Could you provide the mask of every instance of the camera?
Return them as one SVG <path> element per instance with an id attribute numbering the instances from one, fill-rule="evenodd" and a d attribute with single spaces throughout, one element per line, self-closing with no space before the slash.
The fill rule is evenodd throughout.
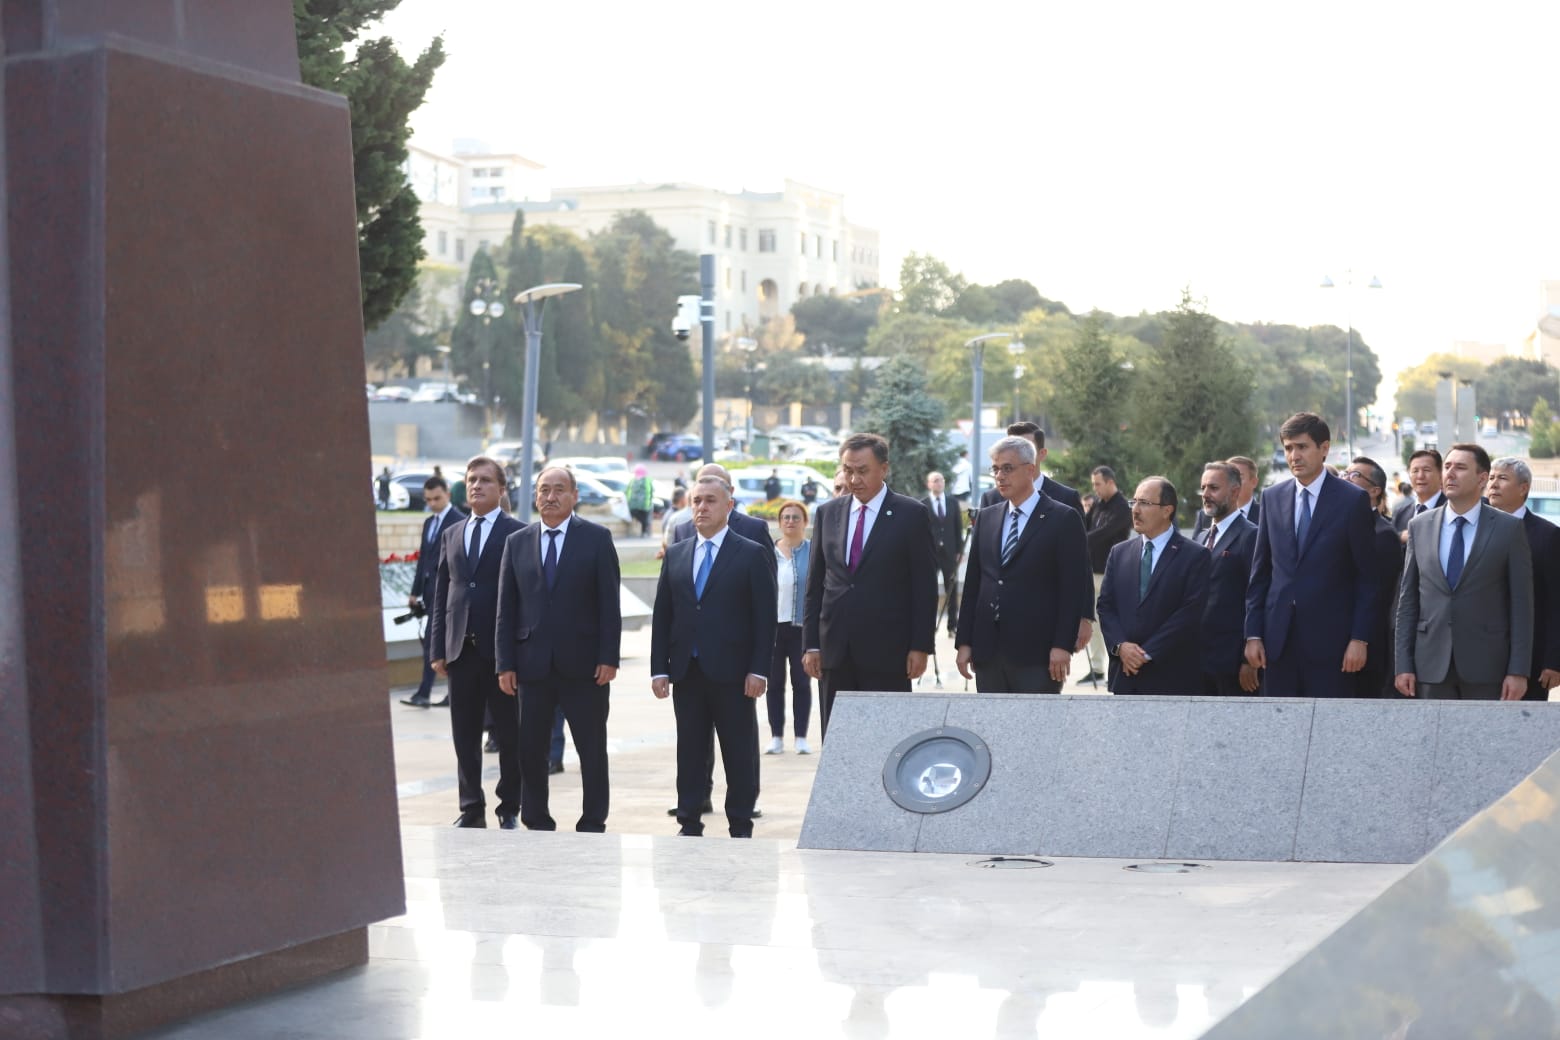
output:
<path id="1" fill-rule="evenodd" d="M 410 608 L 408 612 L 393 618 L 393 623 L 399 625 L 414 619 L 419 619 L 426 616 L 427 610 L 425 606 L 419 604 Z"/>
<path id="2" fill-rule="evenodd" d="M 685 341 L 689 339 L 693 329 L 699 322 L 701 297 L 697 295 L 683 295 L 678 297 L 678 310 L 672 321 L 671 328 L 675 336 L 680 340 Z"/>

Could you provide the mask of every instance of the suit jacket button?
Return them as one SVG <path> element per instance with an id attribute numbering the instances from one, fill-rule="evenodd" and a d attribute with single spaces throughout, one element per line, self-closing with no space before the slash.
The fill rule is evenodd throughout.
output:
<path id="1" fill-rule="evenodd" d="M 477 583 L 473 581 L 469 583 L 469 588 L 475 589 L 477 587 Z"/>
<path id="2" fill-rule="evenodd" d="M 1004 580 L 1000 579 L 998 581 L 999 586 L 1004 584 Z"/>

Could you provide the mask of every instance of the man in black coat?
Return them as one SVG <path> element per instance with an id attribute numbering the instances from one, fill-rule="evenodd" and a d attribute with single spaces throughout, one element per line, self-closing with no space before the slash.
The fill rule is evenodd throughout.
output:
<path id="1" fill-rule="evenodd" d="M 888 441 L 876 434 L 860 433 L 847 438 L 840 450 L 841 468 L 848 494 L 823 503 L 815 513 L 804 622 L 804 668 L 820 685 L 820 715 L 825 738 L 834 697 L 839 690 L 907 692 L 924 671 L 935 638 L 936 569 L 926 508 L 917 500 L 891 491 L 885 483 L 890 470 Z"/>
<path id="2" fill-rule="evenodd" d="M 1081 518 L 1074 511 L 1036 491 L 1037 468 L 1032 443 L 1021 437 L 1006 437 L 991 448 L 992 470 L 1005 507 L 988 507 L 978 512 L 970 546 L 963 601 L 956 638 L 958 671 L 966 678 L 975 678 L 979 692 L 1019 693 L 1023 692 L 1058 693 L 1068 674 L 1080 619 L 1079 605 L 1091 590 Z"/>
<path id="3" fill-rule="evenodd" d="M 423 524 L 418 558 L 408 604 L 413 610 L 430 608 L 440 555 L 441 538 L 447 530 L 466 516 L 451 504 L 447 481 L 442 476 L 430 476 L 424 483 L 425 504 L 431 514 Z M 411 697 L 402 700 L 402 704 L 426 708 L 431 706 L 430 696 L 435 674 L 432 666 L 431 643 L 425 630 L 422 637 L 424 669 L 419 687 Z M 448 706 L 448 696 L 433 706 Z"/>
<path id="4" fill-rule="evenodd" d="M 942 576 L 947 629 L 951 636 L 956 632 L 959 613 L 958 568 L 964 556 L 964 517 L 962 508 L 958 502 L 945 492 L 945 478 L 940 472 L 931 472 L 926 479 L 927 495 L 920 500 L 929 513 L 935 558 Z"/>
<path id="5" fill-rule="evenodd" d="M 1120 492 L 1115 471 L 1109 465 L 1098 465 L 1091 473 L 1091 483 L 1096 502 L 1085 518 L 1086 540 L 1092 574 L 1091 607 L 1098 597 L 1109 550 L 1130 536 L 1132 531 L 1131 511 L 1124 494 Z M 1090 641 L 1089 660 L 1091 671 L 1086 681 L 1096 683 L 1104 679 L 1108 656 L 1099 628 L 1095 625 Z"/>
<path id="6" fill-rule="evenodd" d="M 702 836 L 708 746 L 718 736 L 728 786 L 724 806 L 731 837 L 752 837 L 752 810 L 758 787 L 758 733 L 755 701 L 765 693 L 776 625 L 777 591 L 766 556 L 774 553 L 729 529 L 730 488 L 714 476 L 698 479 L 692 497 L 697 537 L 673 543 L 664 559 L 653 610 L 651 656 L 652 691 L 658 699 L 672 694 L 677 726 L 677 774 L 679 834 Z"/>
<path id="7" fill-rule="evenodd" d="M 1486 489 L 1487 501 L 1491 506 L 1519 517 L 1522 521 L 1531 552 L 1533 571 L 1533 656 L 1528 686 L 1523 700 L 1547 700 L 1551 689 L 1560 684 L 1560 529 L 1525 506 L 1532 484 L 1532 471 L 1525 461 L 1511 456 L 1493 461 Z"/>
<path id="8" fill-rule="evenodd" d="M 1255 497 L 1258 478 L 1256 463 L 1250 458 L 1243 456 L 1233 456 L 1223 461 L 1229 464 L 1235 466 L 1241 477 L 1239 492 L 1233 512 L 1250 521 L 1254 525 L 1258 525 L 1260 518 L 1260 502 Z M 1195 521 L 1193 539 L 1201 544 L 1205 541 L 1204 536 L 1209 527 L 1209 517 L 1205 511 L 1199 511 Z"/>
<path id="9" fill-rule="evenodd" d="M 610 685 L 618 670 L 621 633 L 620 568 L 612 535 L 606 528 L 572 515 L 579 496 L 574 475 L 563 467 L 548 467 L 538 477 L 534 497 L 540 520 L 509 536 L 504 546 L 496 627 L 496 645 L 500 687 L 508 697 L 519 696 L 520 764 L 526 792 L 521 817 L 528 830 L 556 830 L 556 824 L 549 811 L 549 744 L 556 713 L 561 707 L 580 760 L 583 806 L 576 831 L 604 832 L 609 803 L 607 737 Z"/>
<path id="10" fill-rule="evenodd" d="M 518 715 L 515 698 L 505 695 L 498 684 L 495 642 L 500 567 L 505 540 L 522 526 L 498 507 L 505 485 L 503 468 L 496 460 L 480 455 L 468 463 L 464 488 L 473 514 L 444 532 L 435 584 L 429 639 L 435 672 L 449 677 L 452 738 L 457 758 L 460 814 L 454 824 L 459 827 L 486 827 L 482 773 L 483 715 L 491 712 L 493 737 L 499 748 L 500 779 L 496 789 L 498 819 L 503 829 L 517 829 L 522 789 L 518 750 Z"/>
<path id="11" fill-rule="evenodd" d="M 1135 536 L 1111 549 L 1098 607 L 1100 623 L 1110 656 L 1109 687 L 1116 694 L 1198 695 L 1203 691 L 1203 655 L 1200 634 L 1211 561 L 1207 550 L 1181 535 L 1172 525 L 1179 499 L 1175 487 L 1163 476 L 1150 476 L 1139 483 L 1132 506 Z"/>
<path id="12" fill-rule="evenodd" d="M 1231 695 L 1256 694 L 1260 685 L 1258 673 L 1244 659 L 1245 598 L 1257 532 L 1256 526 L 1240 514 L 1236 506 L 1241 488 L 1241 470 L 1228 462 L 1210 462 L 1204 466 L 1200 490 L 1203 506 L 1199 516 L 1207 519 L 1203 535 L 1197 540 L 1210 554 L 1208 593 L 1202 618 L 1203 692 L 1209 695 Z"/>

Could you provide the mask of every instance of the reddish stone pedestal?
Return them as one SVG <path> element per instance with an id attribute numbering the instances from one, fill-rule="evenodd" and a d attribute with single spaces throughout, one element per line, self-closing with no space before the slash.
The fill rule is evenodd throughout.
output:
<path id="1" fill-rule="evenodd" d="M 364 961 L 364 925 L 402 911 L 403 895 L 371 512 L 349 118 L 344 100 L 299 86 L 290 5 L 279 0 L 4 0 L 4 113 L 8 339 L 0 348 L 0 641 L 0 1017 L 0 1036 L 112 1037 Z"/>

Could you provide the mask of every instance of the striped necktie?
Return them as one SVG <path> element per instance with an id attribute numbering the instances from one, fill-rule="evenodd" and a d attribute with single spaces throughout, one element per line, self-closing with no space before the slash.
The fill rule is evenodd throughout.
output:
<path id="1" fill-rule="evenodd" d="M 1010 514 L 1011 518 L 1008 532 L 1002 548 L 1001 561 L 1003 567 L 1007 565 L 1015 551 L 1019 533 L 1018 526 L 1020 518 L 1023 514 L 1021 509 L 1014 508 Z"/>

